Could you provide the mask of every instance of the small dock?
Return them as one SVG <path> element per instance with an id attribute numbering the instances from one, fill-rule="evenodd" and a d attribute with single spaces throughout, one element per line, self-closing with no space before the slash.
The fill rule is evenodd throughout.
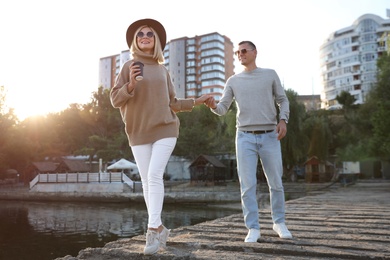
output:
<path id="1" fill-rule="evenodd" d="M 375 181 L 358 181 L 356 184 L 331 190 L 317 195 L 310 195 L 299 199 L 291 200 L 286 203 L 286 223 L 294 237 L 292 240 L 280 239 L 272 229 L 272 224 L 269 207 L 260 209 L 261 238 L 255 243 L 243 243 L 247 232 L 241 213 L 191 226 L 182 227 L 172 230 L 165 250 L 161 250 L 154 256 L 143 256 L 143 249 L 145 242 L 145 234 L 128 239 L 124 239 L 108 243 L 102 248 L 88 248 L 80 251 L 77 257 L 67 256 L 56 260 L 81 260 L 167 259 L 219 259 L 279 259 L 309 260 L 362 259 L 390 259 L 390 180 L 377 180 Z"/>

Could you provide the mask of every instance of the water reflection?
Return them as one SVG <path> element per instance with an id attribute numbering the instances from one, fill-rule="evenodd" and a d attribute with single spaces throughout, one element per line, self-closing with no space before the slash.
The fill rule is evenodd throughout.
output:
<path id="1" fill-rule="evenodd" d="M 147 226 L 147 216 L 144 204 L 136 204 L 132 205 L 121 203 L 73 203 L 0 201 L 0 259 L 13 260 L 47 260 L 68 255 L 76 256 L 79 251 L 87 247 L 100 247 L 108 242 L 123 238 L 127 238 L 145 233 Z M 196 206 L 170 205 L 164 205 L 163 222 L 169 228 L 191 225 L 237 213 L 240 211 L 228 209 L 219 209 L 214 207 Z"/>

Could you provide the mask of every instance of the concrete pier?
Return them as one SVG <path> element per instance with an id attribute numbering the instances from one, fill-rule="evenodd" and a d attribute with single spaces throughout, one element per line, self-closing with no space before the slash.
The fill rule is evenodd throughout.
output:
<path id="1" fill-rule="evenodd" d="M 272 224 L 269 206 L 260 208 L 261 237 L 257 243 L 243 243 L 244 239 L 247 233 L 241 213 L 191 226 L 182 227 L 172 230 L 167 244 L 167 248 L 152 256 L 144 256 L 145 235 L 136 236 L 130 239 L 124 239 L 108 243 L 103 248 L 87 248 L 79 252 L 78 256 L 66 256 L 56 260 L 79 260 L 170 259 L 294 259 L 299 260 L 362 259 L 390 259 L 390 181 L 386 180 L 380 181 L 360 181 L 354 185 L 332 189 L 320 194 L 287 201 L 286 206 L 286 223 L 294 237 L 292 240 L 280 239 L 272 229 Z"/>

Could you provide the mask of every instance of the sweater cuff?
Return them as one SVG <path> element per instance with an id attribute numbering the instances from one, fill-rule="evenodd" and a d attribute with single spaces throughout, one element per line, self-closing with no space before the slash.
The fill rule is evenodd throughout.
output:
<path id="1" fill-rule="evenodd" d="M 181 109 L 181 111 L 186 111 L 191 112 L 195 105 L 195 99 L 184 99 L 186 100 L 182 100 Z"/>

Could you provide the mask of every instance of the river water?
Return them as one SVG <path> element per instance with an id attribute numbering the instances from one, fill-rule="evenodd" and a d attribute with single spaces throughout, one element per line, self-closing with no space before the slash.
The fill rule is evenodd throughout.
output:
<path id="1" fill-rule="evenodd" d="M 144 204 L 118 203 L 78 203 L 62 202 L 0 201 L 0 260 L 50 260 L 68 255 L 77 256 L 79 251 L 88 247 L 101 247 L 108 242 L 114 241 L 123 238 L 128 238 L 138 235 L 145 234 L 147 226 L 147 214 Z M 202 205 L 194 206 L 165 204 L 162 217 L 164 225 L 170 229 L 191 225 L 242 212 L 240 210 L 220 208 Z"/>

